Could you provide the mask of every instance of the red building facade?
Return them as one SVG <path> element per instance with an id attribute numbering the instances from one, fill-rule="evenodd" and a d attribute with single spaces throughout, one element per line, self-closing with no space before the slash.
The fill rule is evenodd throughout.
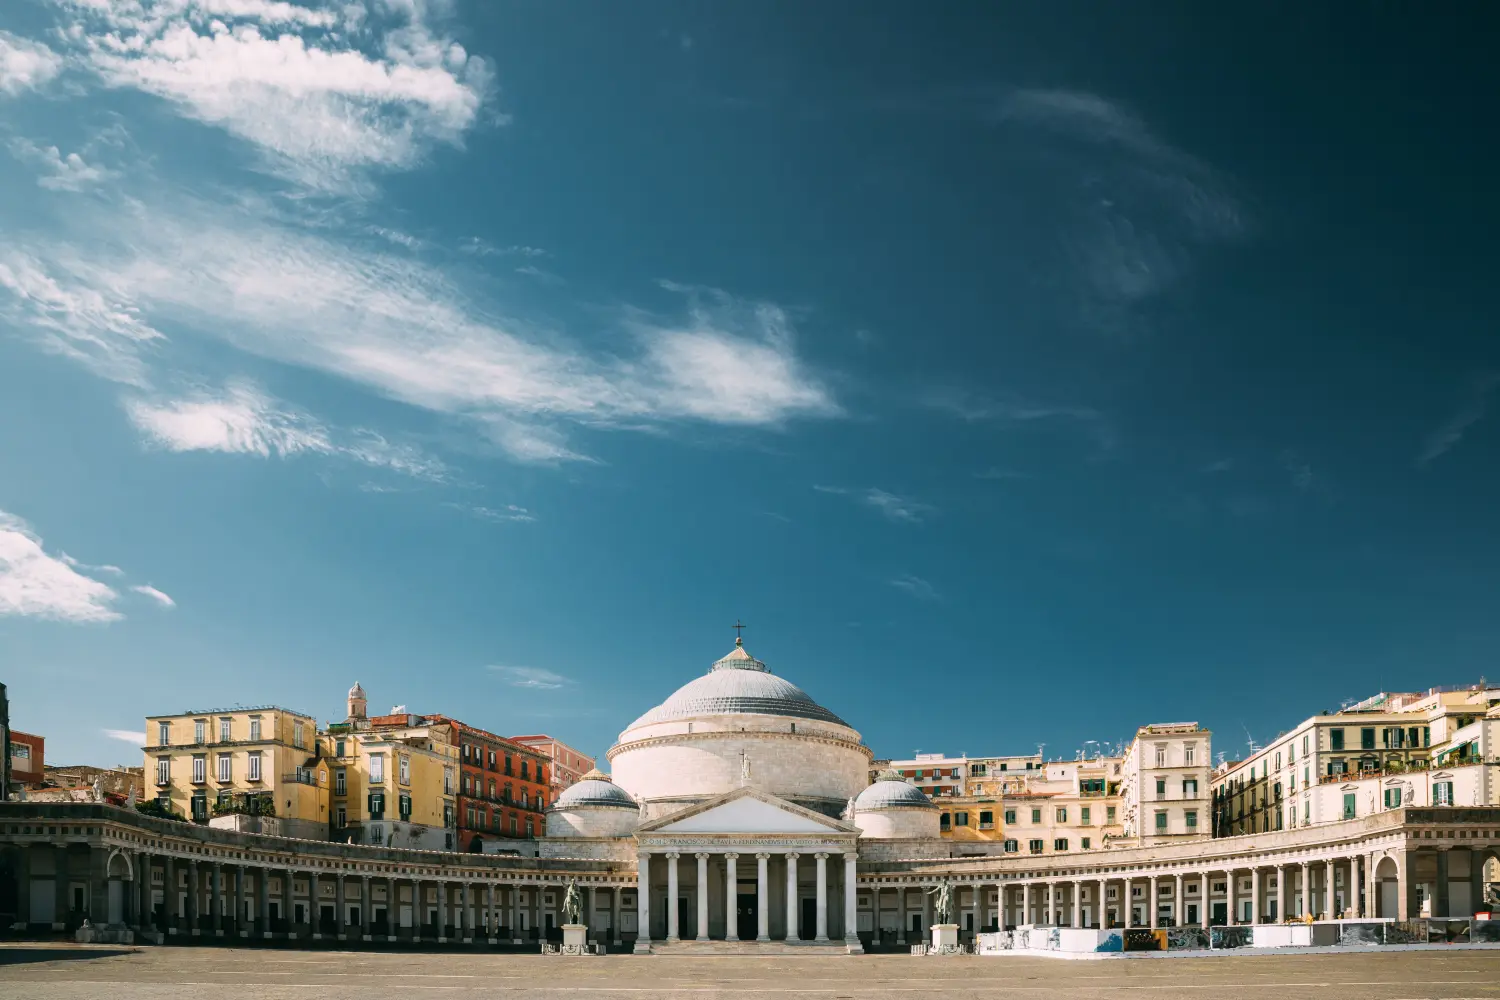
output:
<path id="1" fill-rule="evenodd" d="M 451 729 L 453 743 L 459 747 L 460 778 L 457 798 L 458 850 L 479 853 L 486 843 L 533 838 L 544 835 L 544 813 L 550 802 L 550 760 L 547 754 L 446 716 L 426 716 L 430 724 L 446 723 Z"/>

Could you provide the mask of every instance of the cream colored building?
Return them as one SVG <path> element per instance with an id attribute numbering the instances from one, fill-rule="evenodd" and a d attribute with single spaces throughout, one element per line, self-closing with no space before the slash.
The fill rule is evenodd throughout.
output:
<path id="1" fill-rule="evenodd" d="M 1144 845 L 1211 835 L 1211 733 L 1194 722 L 1153 724 L 1139 728 L 1133 741 L 1127 746 L 1121 764 L 1121 812 L 1122 836 L 1128 841 Z"/>
<path id="2" fill-rule="evenodd" d="M 212 710 L 146 717 L 147 746 L 143 747 L 147 796 L 176 814 L 206 825 L 215 815 L 230 815 L 245 811 L 276 816 L 281 834 L 306 839 L 327 839 L 329 829 L 328 786 L 319 782 L 317 767 L 317 729 L 314 717 L 275 706 L 247 709 Z"/>

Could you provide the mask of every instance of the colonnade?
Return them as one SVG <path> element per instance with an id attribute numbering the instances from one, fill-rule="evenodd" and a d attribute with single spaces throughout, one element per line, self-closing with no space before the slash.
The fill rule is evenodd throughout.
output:
<path id="1" fill-rule="evenodd" d="M 805 883 L 800 876 L 809 860 L 813 871 L 812 891 L 815 904 L 811 941 L 830 942 L 830 876 L 841 861 L 843 866 L 843 939 L 856 941 L 856 853 L 779 851 L 742 854 L 737 852 L 668 850 L 638 853 L 638 947 L 651 943 L 651 892 L 654 858 L 666 868 L 666 901 L 665 942 L 681 941 L 682 915 L 678 904 L 681 882 L 679 867 L 689 855 L 696 864 L 695 879 L 696 910 L 694 924 L 696 941 L 711 940 L 710 886 L 710 859 L 723 858 L 723 940 L 736 941 L 750 937 L 740 933 L 740 863 L 755 864 L 755 925 L 753 941 L 771 941 L 771 858 L 780 857 L 785 865 L 784 930 L 777 939 L 797 940 L 809 929 L 801 927 L 801 907 Z"/>

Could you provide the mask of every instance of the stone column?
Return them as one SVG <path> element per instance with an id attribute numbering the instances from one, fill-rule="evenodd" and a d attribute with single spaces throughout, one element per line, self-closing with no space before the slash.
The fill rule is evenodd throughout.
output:
<path id="1" fill-rule="evenodd" d="M 595 888 L 592 884 L 584 887 L 582 891 L 584 906 L 582 917 L 586 927 L 592 927 L 596 908 Z"/>
<path id="2" fill-rule="evenodd" d="M 679 854 L 675 852 L 666 853 L 668 869 L 667 912 L 667 942 L 679 942 L 678 899 L 678 863 Z"/>
<path id="3" fill-rule="evenodd" d="M 1278 864 L 1275 868 L 1276 877 L 1277 922 L 1284 922 L 1287 915 L 1287 905 L 1289 896 L 1287 889 L 1286 866 Z"/>
<path id="4" fill-rule="evenodd" d="M 394 878 L 387 878 L 386 904 L 386 926 L 388 942 L 395 942 L 399 931 L 400 909 L 400 901 L 397 883 Z"/>
<path id="5" fill-rule="evenodd" d="M 756 854 L 757 864 L 757 940 L 762 942 L 769 941 L 769 875 L 768 871 L 769 853 L 762 852 Z"/>
<path id="6" fill-rule="evenodd" d="M 1071 926 L 1076 929 L 1083 927 L 1083 914 L 1082 891 L 1083 884 L 1081 880 L 1074 880 L 1072 884 L 1073 908 Z"/>
<path id="7" fill-rule="evenodd" d="M 520 927 L 520 886 L 512 883 L 509 887 L 509 925 L 512 943 L 518 945 L 522 943 L 522 939 Z M 643 897 L 642 906 L 647 905 L 649 900 L 648 886 L 642 886 L 639 892 L 639 896 Z M 643 859 L 649 858 L 649 855 L 642 855 L 637 858 L 643 864 L 647 863 Z M 649 941 L 649 933 L 644 940 Z"/>
<path id="8" fill-rule="evenodd" d="M 175 933 L 179 911 L 178 902 L 175 859 L 167 854 L 163 859 L 163 933 L 169 935 Z"/>
<path id="9" fill-rule="evenodd" d="M 617 946 L 622 944 L 621 931 L 621 898 L 622 890 L 617 884 L 611 890 L 611 918 L 610 943 Z"/>
<path id="10" fill-rule="evenodd" d="M 472 943 L 473 935 L 470 890 L 470 883 L 465 881 L 460 884 L 459 893 L 459 914 L 457 924 L 457 931 L 459 939 L 464 943 Z"/>
<path id="11" fill-rule="evenodd" d="M 923 912 L 923 937 L 930 942 L 931 938 L 931 928 L 933 924 L 932 913 L 932 905 L 933 899 L 932 894 L 927 891 L 927 886 L 918 886 L 922 894 Z"/>
<path id="12" fill-rule="evenodd" d="M 412 943 L 420 942 L 423 925 L 425 921 L 424 902 L 422 895 L 423 884 L 419 879 L 411 879 L 412 893 Z"/>
<path id="13" fill-rule="evenodd" d="M 544 926 L 544 919 L 542 911 L 542 893 L 540 885 L 533 885 L 531 889 L 532 912 L 533 916 L 532 924 L 537 930 L 539 938 L 543 938 Z"/>
<path id="14" fill-rule="evenodd" d="M 498 940 L 498 914 L 496 908 L 496 890 L 495 883 L 489 881 L 486 885 L 486 897 L 485 904 L 486 918 L 485 922 L 487 942 L 491 945 L 495 945 Z"/>
<path id="15" fill-rule="evenodd" d="M 1233 868 L 1226 872 L 1226 926 L 1233 926 L 1238 923 L 1237 908 L 1237 873 Z"/>
<path id="16" fill-rule="evenodd" d="M 256 901 L 259 914 L 259 931 L 262 939 L 271 939 L 273 934 L 270 919 L 270 869 L 262 866 L 258 871 L 258 883 L 256 893 Z"/>
<path id="17" fill-rule="evenodd" d="M 1134 919 L 1132 889 L 1132 879 L 1127 877 L 1123 880 L 1122 893 L 1123 904 L 1122 908 L 1123 918 L 1123 925 L 1125 929 L 1132 929 L 1134 925 Z"/>
<path id="18" fill-rule="evenodd" d="M 215 936 L 222 936 L 223 930 L 223 905 L 224 901 L 222 863 L 218 862 L 211 862 L 211 889 L 212 897 L 211 902 L 212 926 Z"/>
<path id="19" fill-rule="evenodd" d="M 697 861 L 697 884 L 696 888 L 697 908 L 697 941 L 709 941 L 708 928 L 708 896 L 707 865 L 708 853 L 701 852 L 694 854 Z"/>
<path id="20" fill-rule="evenodd" d="M 827 916 L 827 853 L 816 853 L 815 857 L 816 863 L 816 932 L 815 941 L 824 942 L 828 940 L 827 929 L 828 925 Z"/>
<path id="21" fill-rule="evenodd" d="M 1436 872 L 1431 911 L 1432 917 L 1448 917 L 1450 912 L 1449 875 L 1449 848 L 1441 847 L 1436 850 Z M 1407 860 L 1410 864 L 1414 859 L 1414 855 L 1409 852 Z M 1472 909 L 1477 909 L 1480 902 L 1476 900 Z M 1408 919 L 1419 915 L 1412 913 Z M 1408 882 L 1413 881 L 1408 877 Z"/>
<path id="22" fill-rule="evenodd" d="M 1158 929 L 1159 921 L 1159 908 L 1158 904 L 1159 894 L 1158 876 L 1152 875 L 1149 879 L 1149 886 L 1150 902 L 1148 908 L 1148 927 L 1153 930 Z"/>
<path id="23" fill-rule="evenodd" d="M 1211 888 L 1210 873 L 1204 871 L 1200 876 L 1200 926 L 1204 929 L 1208 929 L 1211 925 Z"/>
<path id="24" fill-rule="evenodd" d="M 1022 887 L 1022 913 L 1019 925 L 1030 925 L 1032 921 L 1031 882 L 1025 882 Z"/>
<path id="25" fill-rule="evenodd" d="M 198 936 L 200 932 L 200 918 L 201 888 L 199 876 L 199 864 L 195 861 L 188 861 L 188 884 L 187 917 L 191 936 Z"/>
<path id="26" fill-rule="evenodd" d="M 846 944 L 858 944 L 857 925 L 857 854 L 853 852 L 844 853 L 844 899 L 843 936 Z"/>
<path id="27" fill-rule="evenodd" d="M 347 897 L 346 878 L 342 873 L 334 874 L 335 896 L 335 923 L 336 939 L 340 941 L 346 940 L 347 932 Z"/>
<path id="28" fill-rule="evenodd" d="M 1250 923 L 1253 925 L 1261 923 L 1263 915 L 1262 880 L 1262 870 L 1257 867 L 1251 867 L 1252 914 Z"/>
<path id="29" fill-rule="evenodd" d="M 909 927 L 909 917 L 907 907 L 908 888 L 905 884 L 897 885 L 897 907 L 899 926 L 898 942 L 904 944 L 908 943 Z M 874 901 L 875 914 L 874 921 L 874 929 L 875 941 L 879 940 L 880 927 L 879 922 L 878 889 Z"/>
<path id="30" fill-rule="evenodd" d="M 637 944 L 649 946 L 650 939 L 650 909 L 649 902 L 650 880 L 650 853 L 640 852 L 637 857 L 638 863 L 637 886 Z"/>
<path id="31" fill-rule="evenodd" d="M 1175 874 L 1173 914 L 1173 923 L 1177 928 L 1186 925 L 1185 877 L 1182 873 Z"/>
<path id="32" fill-rule="evenodd" d="M 309 893 L 308 916 L 312 932 L 311 936 L 313 940 L 321 940 L 320 901 L 320 889 L 318 872 L 314 871 L 309 874 Z"/>
<path id="33" fill-rule="evenodd" d="M 796 852 L 785 854 L 787 870 L 786 903 L 787 941 L 795 941 L 799 939 L 799 910 L 797 864 L 799 856 Z"/>
<path id="34" fill-rule="evenodd" d="M 735 941 L 739 940 L 737 925 L 738 900 L 737 879 L 737 853 L 725 853 L 726 867 L 725 889 L 726 895 L 725 905 L 726 923 L 725 941 Z"/>
<path id="35" fill-rule="evenodd" d="M 238 937 L 246 937 L 245 918 L 244 886 L 247 870 L 243 864 L 236 866 L 234 902 L 234 918 L 232 926 Z"/>
<path id="36" fill-rule="evenodd" d="M 975 883 L 972 887 L 974 895 L 975 912 L 974 923 L 974 932 L 978 934 L 984 930 L 986 910 L 984 896 L 984 888 L 982 883 Z"/>
<path id="37" fill-rule="evenodd" d="M 1339 913 L 1337 906 L 1335 861 L 1331 858 L 1326 861 L 1324 877 L 1323 910 L 1325 914 L 1325 919 L 1338 919 Z"/>
<path id="38" fill-rule="evenodd" d="M 1108 922 L 1107 907 L 1107 880 L 1102 878 L 1097 881 L 1095 908 L 1095 926 L 1101 929 L 1105 928 Z"/>

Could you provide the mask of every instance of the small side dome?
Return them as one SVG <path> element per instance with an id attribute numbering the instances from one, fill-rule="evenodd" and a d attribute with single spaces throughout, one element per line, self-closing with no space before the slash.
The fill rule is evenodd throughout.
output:
<path id="1" fill-rule="evenodd" d="M 879 773 L 875 782 L 863 790 L 854 800 L 855 813 L 895 808 L 937 809 L 929 797 L 918 788 L 902 779 L 898 772 L 887 770 Z"/>
<path id="2" fill-rule="evenodd" d="M 637 803 L 628 793 L 613 783 L 609 777 L 596 769 L 591 769 L 580 780 L 563 791 L 554 804 L 554 808 L 560 810 L 584 808 L 609 807 L 637 809 Z"/>

